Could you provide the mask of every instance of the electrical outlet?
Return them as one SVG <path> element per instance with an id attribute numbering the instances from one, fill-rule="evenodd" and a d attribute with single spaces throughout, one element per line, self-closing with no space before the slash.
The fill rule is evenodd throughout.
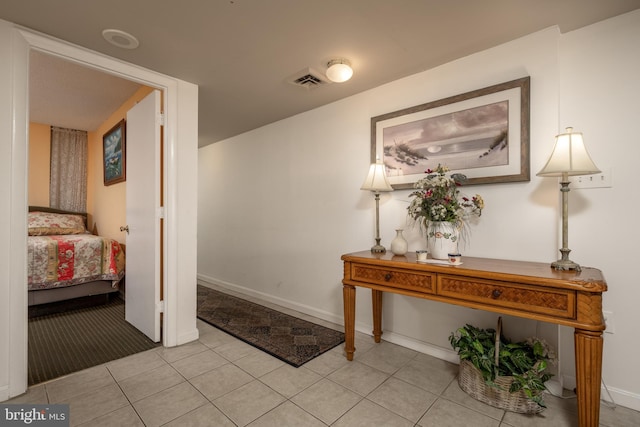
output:
<path id="1" fill-rule="evenodd" d="M 570 177 L 571 184 L 569 188 L 573 189 L 603 188 L 608 188 L 612 187 L 612 174 L 611 169 L 609 169 L 597 174 L 590 175 L 576 176 Z"/>
<path id="2" fill-rule="evenodd" d="M 613 312 L 609 311 L 603 311 L 603 314 L 606 327 L 605 333 L 615 334 L 615 325 L 614 316 Z"/>

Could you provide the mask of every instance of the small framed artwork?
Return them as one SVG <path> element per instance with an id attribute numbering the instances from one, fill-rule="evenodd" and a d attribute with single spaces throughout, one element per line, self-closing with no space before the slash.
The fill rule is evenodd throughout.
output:
<path id="1" fill-rule="evenodd" d="M 104 178 L 104 186 L 126 181 L 126 153 L 125 140 L 126 133 L 124 118 L 103 135 L 103 156 Z"/>
<path id="2" fill-rule="evenodd" d="M 435 169 L 439 164 L 468 177 L 466 184 L 479 184 L 526 181 L 530 181 L 529 146 L 529 135 L 530 77 L 519 79 L 378 116 L 371 119 L 371 163 L 380 160 L 384 162 L 388 179 L 394 189 L 411 189 L 416 181 L 423 177 L 426 169 Z"/>

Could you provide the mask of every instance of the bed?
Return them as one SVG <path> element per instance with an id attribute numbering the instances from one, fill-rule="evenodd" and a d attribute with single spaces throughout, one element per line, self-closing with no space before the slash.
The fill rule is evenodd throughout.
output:
<path id="1" fill-rule="evenodd" d="M 67 211 L 45 207 L 30 206 L 29 210 L 28 225 L 28 304 L 30 308 L 34 306 L 84 297 L 100 295 L 107 296 L 118 291 L 125 272 L 125 256 L 123 247 L 115 240 L 95 235 L 87 231 L 87 214 Z"/>

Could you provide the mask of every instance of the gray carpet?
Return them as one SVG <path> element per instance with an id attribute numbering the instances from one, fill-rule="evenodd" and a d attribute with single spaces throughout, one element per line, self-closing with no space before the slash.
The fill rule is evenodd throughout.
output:
<path id="1" fill-rule="evenodd" d="M 138 330 L 124 320 L 124 301 L 116 297 L 103 305 L 30 318 L 28 326 L 28 384 L 32 385 L 153 348 L 159 345 L 153 342 Z"/>
<path id="2" fill-rule="evenodd" d="M 298 367 L 344 342 L 344 333 L 312 323 L 260 305 L 199 285 L 197 289 L 197 315 L 200 319 L 293 366 Z"/>

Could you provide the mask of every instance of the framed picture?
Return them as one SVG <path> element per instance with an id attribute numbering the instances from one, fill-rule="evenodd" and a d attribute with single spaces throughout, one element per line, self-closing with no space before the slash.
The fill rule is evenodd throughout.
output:
<path id="1" fill-rule="evenodd" d="M 479 184 L 526 181 L 530 181 L 529 146 L 529 135 L 530 77 L 515 80 L 371 118 L 371 163 L 378 159 L 384 162 L 388 179 L 394 189 L 409 189 L 422 177 L 427 169 L 434 169 L 440 164 L 468 177 L 467 184 Z"/>
<path id="2" fill-rule="evenodd" d="M 103 135 L 103 155 L 104 177 L 104 186 L 126 181 L 126 154 L 125 139 L 126 133 L 124 118 Z"/>

